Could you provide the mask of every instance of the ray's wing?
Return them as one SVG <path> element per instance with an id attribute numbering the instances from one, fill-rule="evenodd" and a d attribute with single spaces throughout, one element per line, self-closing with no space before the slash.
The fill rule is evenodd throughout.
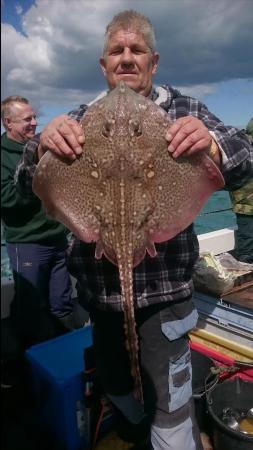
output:
<path id="1" fill-rule="evenodd" d="M 98 172 L 90 167 L 85 160 L 85 153 L 73 162 L 69 162 L 56 156 L 48 151 L 41 159 L 38 165 L 34 176 L 33 185 L 33 191 L 41 200 L 45 208 L 48 215 L 62 223 L 80 239 L 87 242 L 98 241 L 99 237 L 99 221 L 94 206 L 96 203 L 96 199 L 99 194 L 97 184 Z"/>
<path id="2" fill-rule="evenodd" d="M 163 242 L 171 239 L 192 223 L 212 193 L 223 187 L 224 183 L 223 177 L 214 162 L 207 156 L 203 154 L 189 157 L 184 157 L 178 158 L 176 162 L 167 151 L 163 160 L 157 159 L 156 162 L 157 169 L 160 175 L 154 187 L 156 200 L 156 206 L 153 217 L 150 220 L 148 225 L 150 236 L 150 240 L 154 242 Z"/>
<path id="3" fill-rule="evenodd" d="M 166 131 L 171 124 L 167 113 L 159 107 L 149 100 L 147 100 L 147 108 L 143 111 L 142 124 L 143 133 L 140 139 L 140 148 L 145 148 L 145 154 L 150 155 L 149 159 L 144 168 L 143 177 L 143 181 L 149 194 L 152 199 L 152 206 L 153 210 L 147 219 L 145 226 L 147 231 L 149 244 L 166 241 L 172 238 L 191 224 L 212 193 L 224 186 L 224 180 L 222 175 L 215 163 L 203 152 L 189 156 L 184 156 L 174 159 L 168 151 L 168 143 L 165 138 Z M 147 246 L 147 251 L 152 256 L 152 247 Z M 138 259 L 138 255 L 135 259 L 135 266 Z"/>

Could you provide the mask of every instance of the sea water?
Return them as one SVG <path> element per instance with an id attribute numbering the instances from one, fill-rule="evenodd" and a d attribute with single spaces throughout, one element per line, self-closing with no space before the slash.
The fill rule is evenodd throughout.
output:
<path id="1" fill-rule="evenodd" d="M 236 219 L 234 214 L 231 209 L 231 204 L 228 192 L 224 191 L 218 191 L 213 194 L 209 199 L 194 222 L 195 230 L 197 234 L 202 234 L 208 232 L 213 231 L 224 228 L 231 227 L 235 227 L 236 223 Z M 9 262 L 6 250 L 2 226 L 1 227 L 1 277 L 11 277 L 11 271 Z"/>
<path id="2" fill-rule="evenodd" d="M 235 228 L 236 224 L 236 217 L 232 210 L 232 206 L 231 204 L 230 197 L 227 191 L 223 190 L 216 192 L 211 196 L 202 209 L 194 222 L 195 230 L 197 234 L 201 234 L 217 230 L 224 228 L 228 228 L 232 227 Z"/>

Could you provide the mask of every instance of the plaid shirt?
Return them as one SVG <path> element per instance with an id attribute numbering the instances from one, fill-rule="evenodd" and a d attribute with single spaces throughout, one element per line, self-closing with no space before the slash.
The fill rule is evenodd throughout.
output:
<path id="1" fill-rule="evenodd" d="M 156 244 L 157 256 L 152 258 L 147 254 L 143 261 L 133 270 L 134 286 L 134 296 L 135 306 L 139 308 L 157 303 L 189 298 L 194 290 L 191 278 L 193 267 L 198 257 L 199 249 L 197 237 L 192 225 L 169 241 L 164 243 Z M 243 132 L 231 127 L 225 127 L 223 123 L 209 111 L 204 104 L 190 97 L 181 95 L 180 92 L 167 86 L 153 88 L 150 98 L 166 110 L 171 120 L 174 121 L 180 117 L 191 115 L 200 119 L 207 127 L 218 144 L 222 154 L 222 165 L 221 169 L 228 191 L 237 189 L 253 176 L 253 156 L 252 147 Z M 118 269 L 103 256 L 101 260 L 94 259 L 95 244 L 87 244 L 74 238 L 69 253 L 68 263 L 70 272 L 77 280 L 77 288 L 79 295 L 85 298 L 87 308 L 90 303 L 102 309 L 118 311 L 123 311 Z M 32 179 L 36 166 L 36 152 L 39 140 L 38 135 L 25 146 L 23 158 L 17 168 L 16 177 L 17 188 L 26 196 L 33 195 L 31 187 Z M 71 117 L 79 121 L 87 109 L 87 105 L 81 105 L 79 109 L 68 113 Z"/>

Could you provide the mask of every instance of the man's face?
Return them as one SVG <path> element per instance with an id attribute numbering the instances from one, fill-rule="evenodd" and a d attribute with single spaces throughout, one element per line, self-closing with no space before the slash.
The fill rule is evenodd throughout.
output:
<path id="1" fill-rule="evenodd" d="M 37 124 L 36 115 L 31 106 L 27 104 L 23 103 L 15 103 L 12 108 L 12 112 L 8 118 L 6 118 L 7 134 L 8 137 L 13 140 L 21 143 L 25 143 L 35 135 L 36 129 Z"/>
<path id="2" fill-rule="evenodd" d="M 112 34 L 111 38 L 109 39 L 107 48 L 104 56 L 100 60 L 100 64 L 103 72 L 107 80 L 110 89 L 114 89 L 121 79 L 131 88 L 136 92 L 145 96 L 148 96 L 151 90 L 152 84 L 152 76 L 156 71 L 159 58 L 158 53 L 152 53 L 144 40 L 143 35 L 133 30 L 119 30 Z"/>

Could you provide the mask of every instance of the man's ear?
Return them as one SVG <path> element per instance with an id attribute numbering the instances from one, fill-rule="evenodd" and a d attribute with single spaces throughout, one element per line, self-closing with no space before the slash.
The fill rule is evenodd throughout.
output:
<path id="1" fill-rule="evenodd" d="M 155 52 L 152 57 L 152 61 L 153 65 L 152 74 L 155 74 L 157 70 L 159 60 L 160 56 L 159 53 Z"/>
<path id="2" fill-rule="evenodd" d="M 10 131 L 11 129 L 11 122 L 10 118 L 6 117 L 3 119 L 3 125 L 6 130 Z"/>
<path id="3" fill-rule="evenodd" d="M 100 65 L 101 68 L 104 76 L 106 76 L 106 71 L 107 73 L 106 66 L 106 62 L 104 57 L 100 57 L 99 61 Z"/>

